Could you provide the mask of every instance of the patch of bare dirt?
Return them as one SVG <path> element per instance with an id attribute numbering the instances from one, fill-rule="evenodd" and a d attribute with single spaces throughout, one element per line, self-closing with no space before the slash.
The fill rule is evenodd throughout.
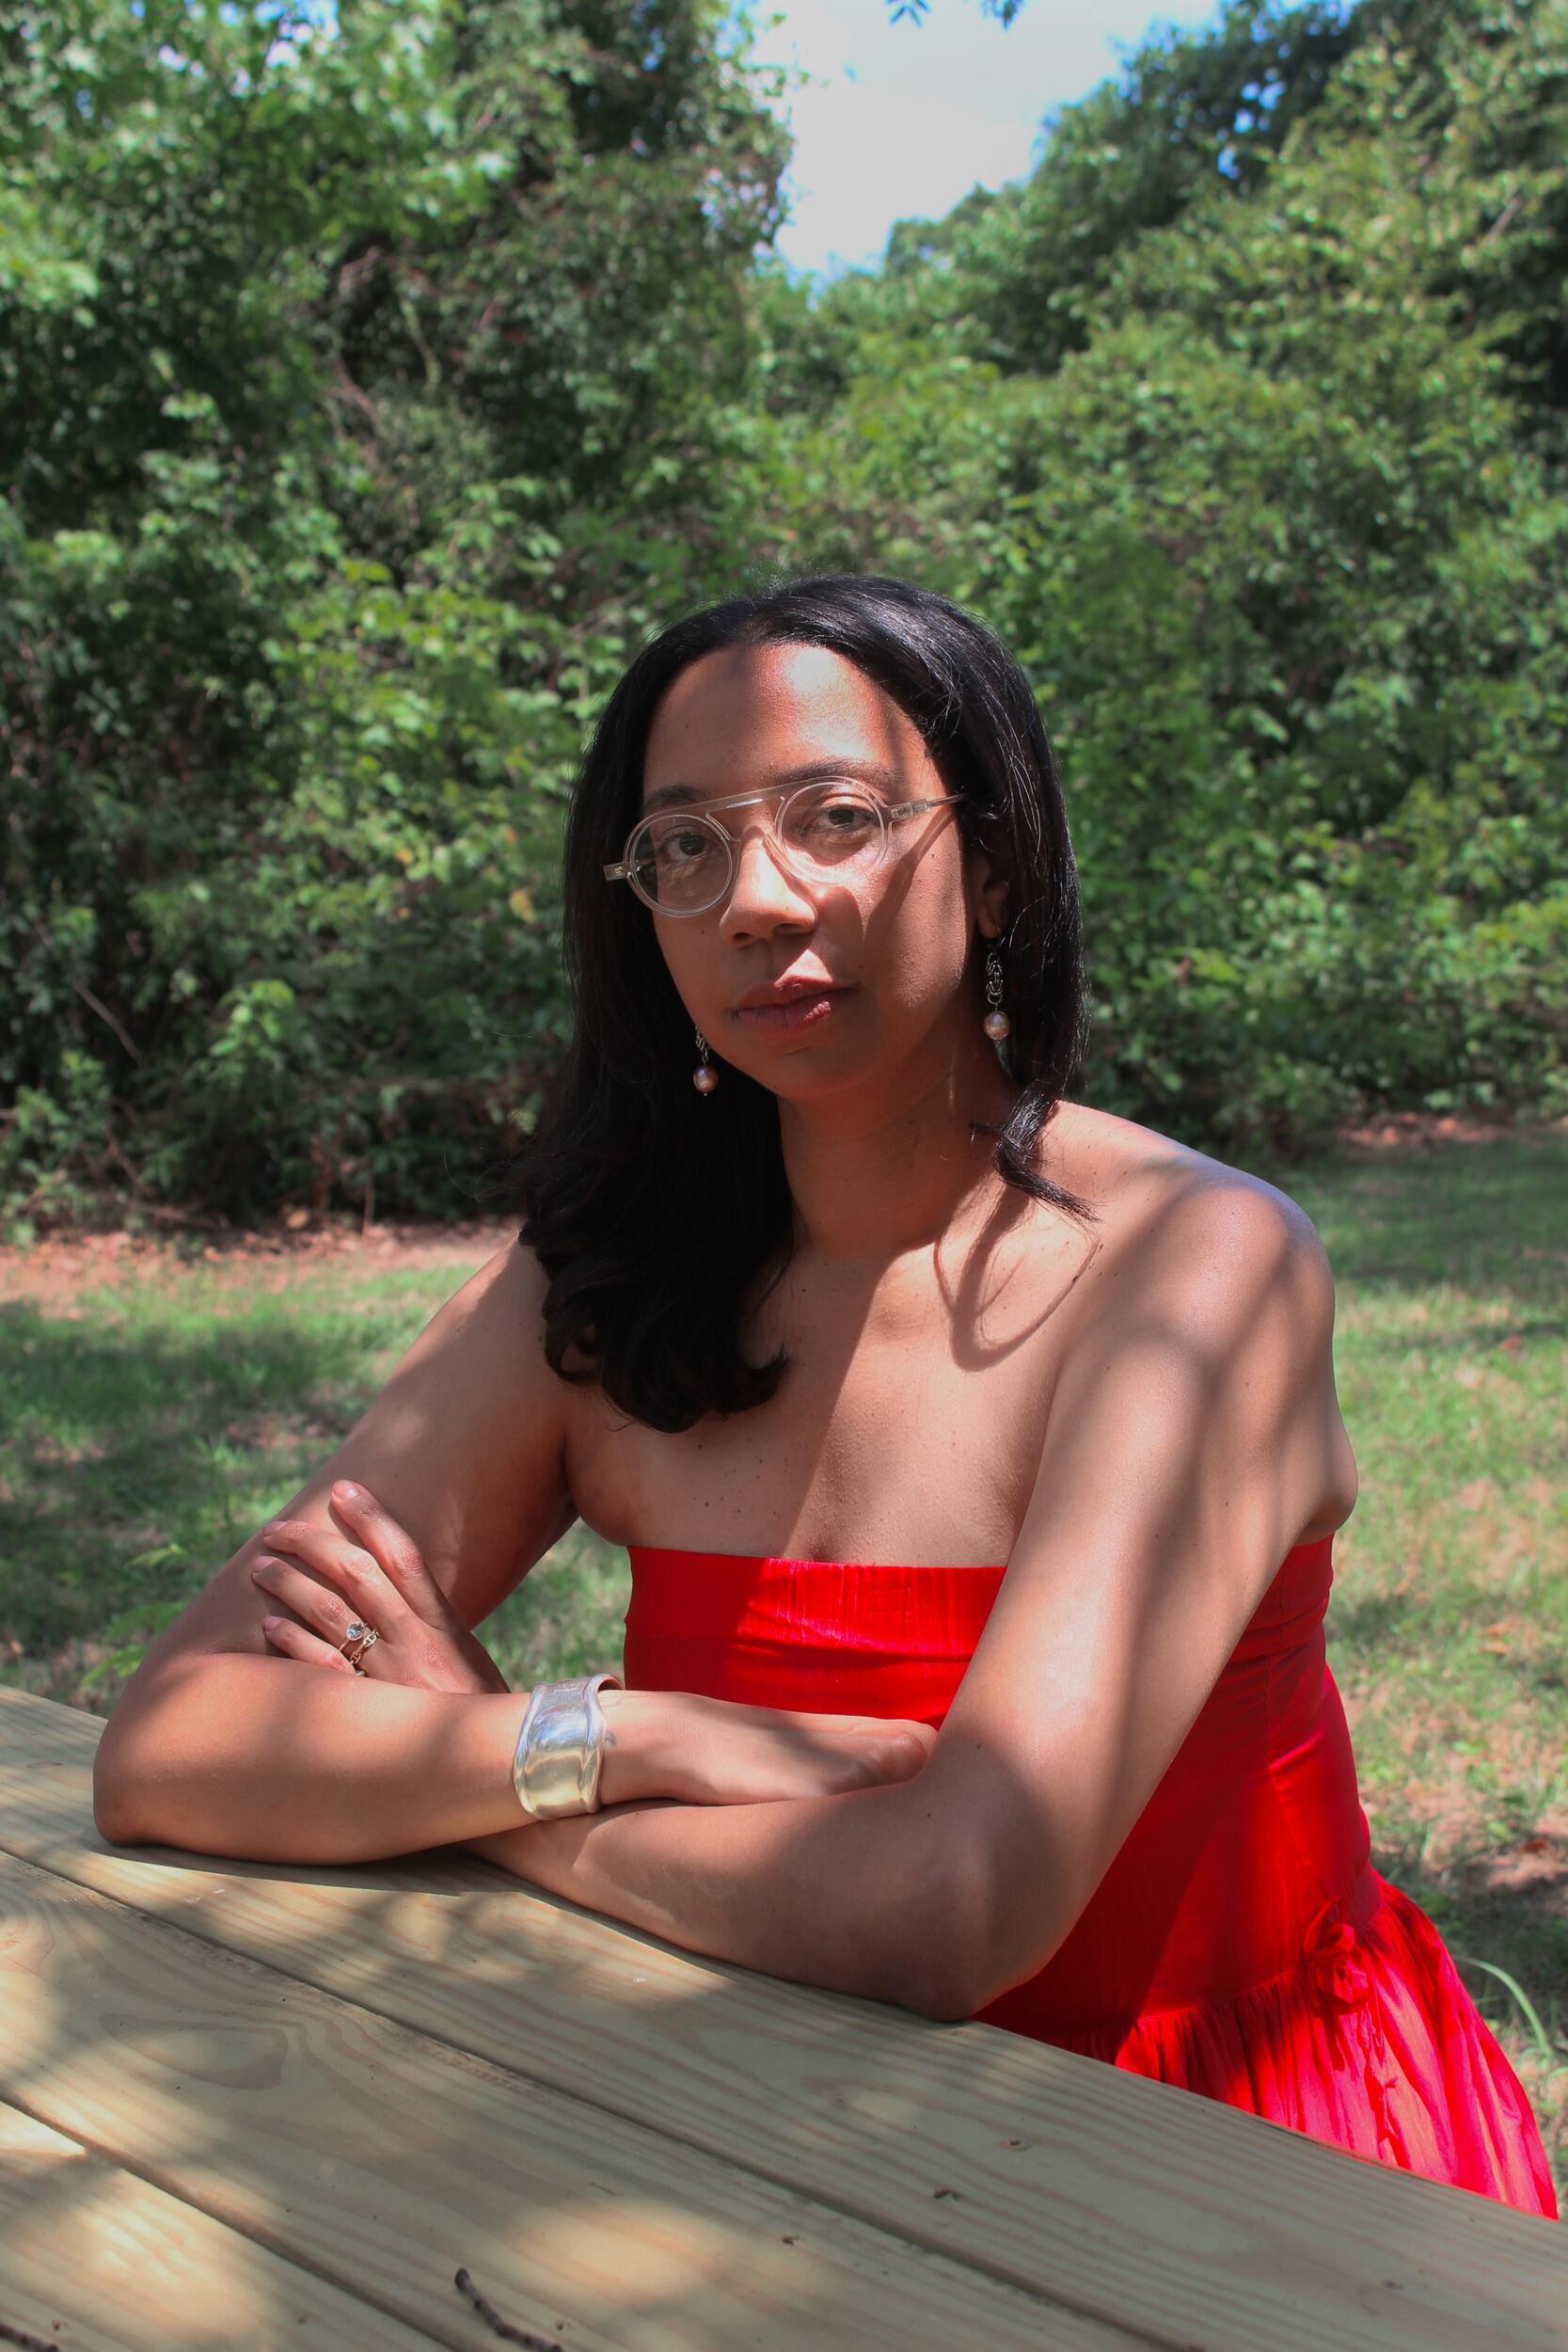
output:
<path id="1" fill-rule="evenodd" d="M 1555 1915 L 1568 1920 L 1568 1836 L 1552 1834 L 1544 1827 L 1523 1839 L 1515 1849 L 1499 1849 L 1473 1857 L 1467 1871 L 1474 1884 L 1484 1893 L 1521 1893 L 1531 1890 Z"/>
<path id="2" fill-rule="evenodd" d="M 280 1224 L 254 1232 L 232 1232 L 199 1237 L 125 1232 L 49 1236 L 26 1250 L 0 1248 L 0 1302 L 23 1300 L 54 1311 L 67 1311 L 85 1291 L 140 1283 L 199 1267 L 211 1269 L 219 1285 L 230 1282 L 248 1291 L 287 1289 L 299 1273 L 329 1264 L 406 1270 L 428 1266 L 476 1265 L 515 1237 L 516 1221 L 474 1220 L 450 1224 L 380 1223 L 364 1226 L 356 1219 L 301 1225 Z"/>
<path id="3" fill-rule="evenodd" d="M 1547 1121 L 1526 1121 L 1511 1119 L 1485 1120 L 1473 1115 L 1412 1112 L 1391 1112 L 1359 1123 L 1346 1124 L 1336 1133 L 1336 1151 L 1348 1160 L 1377 1159 L 1395 1152 L 1510 1141 L 1536 1144 L 1568 1142 L 1568 1118 Z"/>
<path id="4" fill-rule="evenodd" d="M 203 1264 L 250 1290 L 286 1287 L 299 1268 L 327 1262 L 383 1263 L 395 1269 L 479 1263 L 515 1235 L 516 1220 L 474 1219 L 444 1224 L 388 1221 L 363 1226 L 356 1216 L 315 1220 L 301 1207 L 261 1230 L 250 1232 L 198 1228 L 180 1220 L 172 1231 L 51 1234 L 25 1250 L 0 1247 L 0 1301 L 24 1299 L 42 1307 L 65 1311 L 83 1291 L 164 1277 L 166 1273 Z M 1338 1129 L 1332 1149 L 1349 1162 L 1386 1160 L 1390 1154 L 1504 1140 L 1568 1144 L 1568 1118 L 1544 1123 L 1448 1114 L 1397 1112 Z"/>

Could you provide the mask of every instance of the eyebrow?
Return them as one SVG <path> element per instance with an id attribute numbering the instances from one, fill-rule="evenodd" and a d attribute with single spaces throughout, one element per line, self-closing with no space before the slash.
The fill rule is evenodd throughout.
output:
<path id="1" fill-rule="evenodd" d="M 891 798 L 900 782 L 896 772 L 879 760 L 848 756 L 814 761 L 782 772 L 769 786 L 758 789 L 768 791 L 786 789 L 795 785 L 842 776 L 852 776 L 879 786 Z M 659 787 L 646 798 L 639 814 L 644 817 L 667 806 L 689 805 L 705 798 L 721 800 L 732 797 L 727 791 L 705 796 L 692 786 L 676 782 Z"/>

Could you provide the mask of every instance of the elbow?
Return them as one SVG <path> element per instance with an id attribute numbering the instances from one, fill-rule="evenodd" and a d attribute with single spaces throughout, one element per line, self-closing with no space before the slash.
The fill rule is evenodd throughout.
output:
<path id="1" fill-rule="evenodd" d="M 1019 1979 L 1019 1971 L 998 1966 L 992 1958 L 960 1934 L 934 1935 L 927 1915 L 914 1966 L 906 1978 L 903 2005 L 936 2022 L 956 2023 L 971 2020 L 998 1994 Z"/>
<path id="2" fill-rule="evenodd" d="M 93 1820 L 98 1836 L 104 1845 L 116 1848 L 129 1848 L 155 1841 L 150 1839 L 126 1817 L 100 1804 L 95 1798 L 93 1808 Z"/>
<path id="3" fill-rule="evenodd" d="M 92 1816 L 97 1834 L 109 1845 L 124 1847 L 150 1844 L 182 1844 L 169 1822 L 158 1820 L 157 1796 L 170 1783 L 170 1757 L 177 1750 L 166 1724 L 143 1700 L 140 1692 L 122 1693 L 99 1739 L 92 1765 Z"/>
<path id="4" fill-rule="evenodd" d="M 1042 1922 L 1039 1916 L 1007 1919 L 983 1900 L 973 1884 L 950 1889 L 940 1903 L 925 1908 L 909 1944 L 915 1962 L 904 1981 L 901 2004 L 937 2022 L 957 2023 L 974 2019 L 992 2002 L 1046 1967 L 1064 1940 L 1066 1931 Z M 938 1919 L 945 1924 L 939 1934 L 932 1926 Z"/>
<path id="5" fill-rule="evenodd" d="M 1048 1958 L 1033 1959 L 1021 1966 L 1014 1962 L 951 1954 L 942 1958 L 929 1955 L 917 1981 L 910 1985 L 910 1996 L 902 2004 L 937 2022 L 957 2023 L 974 2019 L 993 2001 L 1046 1966 Z"/>
<path id="6" fill-rule="evenodd" d="M 882 1905 L 882 1917 L 896 1920 L 895 1950 L 881 1942 L 888 1989 L 882 1997 L 935 2022 L 960 2023 L 974 2018 L 1000 1995 L 1047 1966 L 1072 1925 L 1060 1901 L 1046 1899 L 1046 1873 L 1019 1866 L 1019 1845 L 977 1835 L 971 1807 L 958 1810 L 927 1800 L 898 1842 L 901 1865 L 898 1899 Z M 919 1793 L 920 1777 L 907 1786 Z"/>
<path id="7" fill-rule="evenodd" d="M 92 1768 L 92 1816 L 97 1834 L 107 1845 L 127 1846 L 149 1842 L 132 1812 L 131 1795 L 119 1753 L 119 1745 L 107 1727 L 99 1739 Z"/>
<path id="8" fill-rule="evenodd" d="M 212 1771 L 195 1769 L 179 1700 L 189 1675 L 174 1674 L 147 1690 L 127 1687 L 99 1739 L 92 1768 L 92 1811 L 95 1829 L 107 1845 L 124 1847 L 157 1844 L 194 1851 L 228 1853 L 239 1851 L 225 1843 L 214 1816 L 217 1789 Z"/>
<path id="9" fill-rule="evenodd" d="M 900 1909 L 901 1930 L 890 1969 L 893 1988 L 889 1995 L 897 2005 L 936 2022 L 957 2023 L 971 2019 L 991 1994 L 991 1976 L 972 1929 L 973 1910 L 966 1911 L 962 1891 L 927 1874 L 912 1892 L 910 1903 Z"/>
<path id="10" fill-rule="evenodd" d="M 927 1965 L 914 1981 L 909 1984 L 900 2005 L 934 2022 L 958 2023 L 973 2018 L 979 2004 L 972 1999 L 967 1984 L 956 1972 Z"/>

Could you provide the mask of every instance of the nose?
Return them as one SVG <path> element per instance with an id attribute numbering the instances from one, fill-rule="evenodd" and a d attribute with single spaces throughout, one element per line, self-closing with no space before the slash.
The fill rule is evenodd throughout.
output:
<path id="1" fill-rule="evenodd" d="M 769 933 L 781 928 L 810 928 L 816 923 L 816 908 L 798 878 L 790 872 L 764 820 L 757 819 L 734 837 L 732 850 L 734 868 L 728 891 L 721 905 L 721 928 L 724 938 L 738 941 Z"/>

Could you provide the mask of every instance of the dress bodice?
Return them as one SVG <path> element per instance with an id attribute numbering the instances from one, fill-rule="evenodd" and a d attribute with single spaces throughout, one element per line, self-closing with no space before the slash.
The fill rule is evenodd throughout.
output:
<path id="1" fill-rule="evenodd" d="M 1332 1579 L 1332 1536 L 1291 1548 L 1181 1746 L 1072 1931 L 1047 1967 L 982 2013 L 997 2022 L 1048 2021 L 1057 2033 L 1234 1994 L 1296 1963 L 1310 1918 L 1333 1899 L 1356 1899 L 1370 1844 L 1339 1697 L 1325 1664 L 1323 1623 Z M 629 1549 L 634 1587 L 626 1620 L 625 1677 L 629 1687 L 672 1689 L 785 1708 L 915 1718 L 941 1724 L 1002 1586 L 1003 1566 L 916 1566 L 795 1560 L 637 1546 Z"/>
<path id="2" fill-rule="evenodd" d="M 1291 1548 L 1190 1730 L 1067 1938 L 1044 1967 L 985 2005 L 980 2020 L 1227 2103 L 1360 2155 L 1555 2217 L 1556 2192 L 1528 2099 L 1425 1913 L 1374 1869 L 1344 1712 L 1325 1659 L 1324 1620 L 1333 1575 L 1331 1536 Z M 687 1691 L 761 1706 L 942 1722 L 1002 1586 L 1004 1568 L 829 1563 L 633 1546 L 623 1675 L 628 1687 Z"/>
<path id="3" fill-rule="evenodd" d="M 912 1566 L 815 1561 L 635 1546 L 628 1548 L 634 1585 L 626 1621 L 627 1664 L 661 1677 L 664 1665 L 701 1665 L 729 1685 L 721 1695 L 745 1699 L 741 1682 L 756 1687 L 758 1703 L 822 1711 L 903 1715 L 941 1724 L 1000 1591 L 1005 1566 Z M 1332 1536 L 1291 1549 L 1232 1654 L 1225 1677 L 1252 1661 L 1298 1649 L 1323 1622 L 1332 1578 Z"/>

